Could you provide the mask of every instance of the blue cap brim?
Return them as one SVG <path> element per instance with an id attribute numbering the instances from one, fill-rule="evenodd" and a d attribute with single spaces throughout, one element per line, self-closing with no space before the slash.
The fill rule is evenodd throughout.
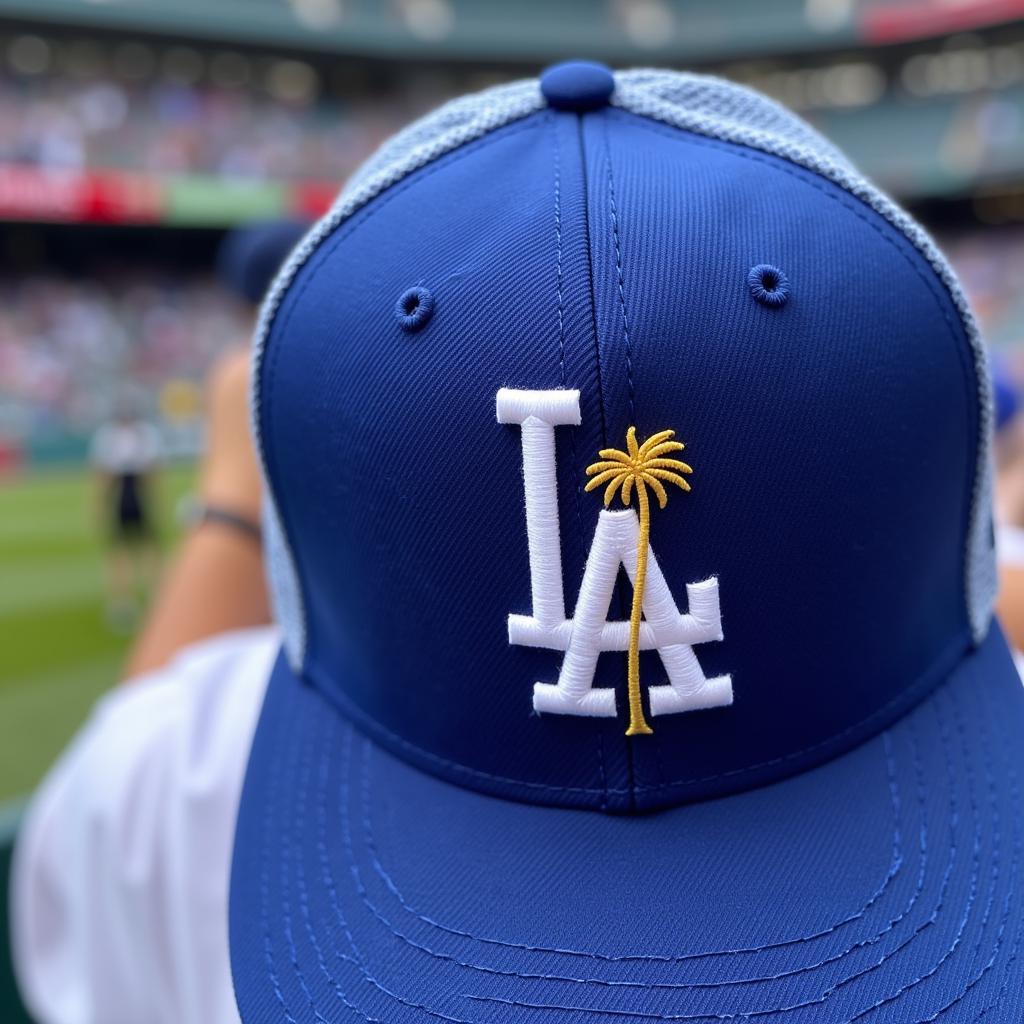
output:
<path id="1" fill-rule="evenodd" d="M 887 731 L 827 765 L 758 790 L 638 818 L 513 803 L 457 787 L 409 766 L 364 738 L 315 691 L 294 678 L 282 656 L 273 673 L 254 744 L 238 821 L 230 910 L 233 974 L 243 1022 L 531 1022 L 559 1024 L 588 1021 L 994 1022 L 1019 1021 L 1024 999 L 1024 862 L 1021 852 L 1024 691 L 998 627 L 987 638 L 927 700 Z"/>

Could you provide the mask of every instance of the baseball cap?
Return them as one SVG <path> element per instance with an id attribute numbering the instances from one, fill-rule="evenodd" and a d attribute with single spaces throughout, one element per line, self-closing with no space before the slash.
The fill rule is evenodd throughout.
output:
<path id="1" fill-rule="evenodd" d="M 234 980 L 242 1021 L 503 1022 L 680 1021 L 887 1022 L 1016 1021 L 1023 1006 L 1020 781 L 1024 692 L 991 609 L 994 580 L 990 502 L 991 393 L 985 354 L 960 286 L 928 236 L 805 123 L 759 94 L 711 77 L 575 63 L 449 104 L 396 136 L 359 172 L 285 266 L 263 309 L 256 350 L 253 417 L 268 485 L 267 556 L 283 642 L 254 740 L 237 825 L 229 916 Z"/>

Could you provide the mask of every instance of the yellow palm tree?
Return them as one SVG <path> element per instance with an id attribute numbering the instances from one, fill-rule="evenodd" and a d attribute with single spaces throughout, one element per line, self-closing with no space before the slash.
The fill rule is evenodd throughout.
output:
<path id="1" fill-rule="evenodd" d="M 639 637 L 649 549 L 650 509 L 647 487 L 654 492 L 660 508 L 666 508 L 668 497 L 664 483 L 671 483 L 688 492 L 691 488 L 681 474 L 692 474 L 692 468 L 678 459 L 667 457 L 670 452 L 684 450 L 684 443 L 673 440 L 674 430 L 665 430 L 654 434 L 642 444 L 637 443 L 635 426 L 627 430 L 627 451 L 604 449 L 599 452 L 600 460 L 587 467 L 586 474 L 592 478 L 585 487 L 586 492 L 606 484 L 603 504 L 608 507 L 618 491 L 624 505 L 629 507 L 635 490 L 639 509 L 640 527 L 637 556 L 637 567 L 633 590 L 628 657 L 628 688 L 630 720 L 626 735 L 651 734 L 652 730 L 645 720 L 641 698 L 639 675 Z"/>

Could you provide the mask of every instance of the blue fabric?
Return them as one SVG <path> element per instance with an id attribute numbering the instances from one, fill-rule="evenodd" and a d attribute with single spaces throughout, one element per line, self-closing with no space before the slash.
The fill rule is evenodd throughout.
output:
<path id="1" fill-rule="evenodd" d="M 1020 407 L 1020 398 L 1016 384 L 1008 368 L 1002 360 L 993 358 L 991 368 L 995 406 L 995 428 L 997 432 L 1002 431 L 1015 417 Z"/>
<path id="2" fill-rule="evenodd" d="M 612 72 L 605 65 L 584 61 L 569 61 L 549 67 L 540 77 L 540 88 L 545 99 L 553 109 L 582 112 L 594 110 L 606 105 L 614 91 L 615 83 Z"/>
<path id="3" fill-rule="evenodd" d="M 222 282 L 240 297 L 254 304 L 260 302 L 281 266 L 309 228 L 309 222 L 291 219 L 252 223 L 232 230 L 223 239 L 217 253 L 217 269 Z"/>
<path id="4" fill-rule="evenodd" d="M 299 271 L 273 318 L 261 370 L 259 416 L 269 478 L 297 569 L 307 627 L 303 674 L 330 702 L 393 752 L 451 780 L 517 799 L 622 810 L 648 808 L 750 787 L 811 766 L 876 734 L 939 683 L 971 645 L 962 581 L 979 412 L 970 346 L 948 292 L 906 237 L 849 193 L 781 159 L 607 108 L 585 116 L 544 110 L 465 146 L 403 179 L 338 227 Z M 628 425 L 644 436 L 670 426 L 686 442 L 693 489 L 654 514 L 651 542 L 674 595 L 685 605 L 685 584 L 718 575 L 725 640 L 696 647 L 707 675 L 732 673 L 734 707 L 658 718 L 654 737 L 626 740 L 623 720 L 536 716 L 530 708 L 533 683 L 556 680 L 561 654 L 507 644 L 506 615 L 531 611 L 519 430 L 495 423 L 494 396 L 500 387 L 580 389 L 583 425 L 556 431 L 566 603 L 572 608 L 601 504 L 580 490 L 585 468 L 601 447 L 623 445 Z M 746 275 L 759 262 L 780 267 L 790 283 L 789 301 L 771 310 L 753 300 Z M 429 289 L 437 310 L 414 336 L 402 330 L 394 315 L 395 298 L 415 286 Z M 600 660 L 595 685 L 617 687 L 625 708 L 625 657 L 607 653 Z M 656 653 L 641 656 L 642 683 L 665 681 Z M 628 618 L 629 588 L 624 584 L 611 614 Z"/>
<path id="5" fill-rule="evenodd" d="M 770 787 L 639 817 L 613 816 L 509 802 L 446 783 L 384 752 L 331 710 L 322 695 L 293 676 L 282 658 L 274 672 L 255 744 L 238 826 L 231 911 L 233 969 L 243 1022 L 536 1022 L 766 1020 L 789 1024 L 912 1024 L 916 1022 L 1009 1024 L 1020 1019 L 1024 986 L 1019 957 L 1024 927 L 1021 782 L 1024 692 L 996 627 L 984 645 L 961 662 L 947 683 L 893 727 L 838 759 Z"/>

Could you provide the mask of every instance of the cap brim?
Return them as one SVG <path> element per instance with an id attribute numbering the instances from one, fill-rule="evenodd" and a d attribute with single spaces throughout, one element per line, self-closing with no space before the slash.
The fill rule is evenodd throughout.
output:
<path id="1" fill-rule="evenodd" d="M 930 698 L 882 735 L 812 771 L 754 791 L 635 818 L 517 804 L 451 785 L 404 763 L 363 737 L 279 660 L 273 673 L 251 757 L 237 829 L 230 912 L 233 973 L 243 1022 L 539 1022 L 629 1021 L 932 1022 L 1018 1021 L 1024 1009 L 1024 958 L 1018 956 L 1024 926 L 1020 778 L 1024 762 L 1024 690 L 997 627 Z"/>

